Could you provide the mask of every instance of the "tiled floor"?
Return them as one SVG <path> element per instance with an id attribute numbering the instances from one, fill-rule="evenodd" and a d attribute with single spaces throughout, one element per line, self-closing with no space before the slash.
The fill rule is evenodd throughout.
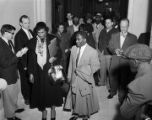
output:
<path id="1" fill-rule="evenodd" d="M 108 94 L 107 90 L 105 86 L 101 86 L 96 88 L 99 98 L 100 107 L 100 111 L 97 113 L 91 116 L 90 120 L 123 120 L 118 117 L 117 116 L 118 112 L 117 109 L 118 103 L 118 99 L 116 95 L 113 99 L 108 99 L 106 98 Z M 19 99 L 18 104 L 20 108 L 25 107 L 25 111 L 19 114 L 16 115 L 23 120 L 41 120 L 41 116 L 42 114 L 36 109 L 29 109 L 29 106 L 24 105 L 24 100 L 23 100 L 21 95 L 19 95 Z M 66 112 L 62 111 L 62 107 L 57 107 L 59 108 L 56 108 L 57 113 L 57 117 L 56 120 L 69 120 L 69 119 L 71 115 L 71 113 L 70 112 Z M 4 112 L 3 114 L 2 102 L 0 105 L 0 120 L 5 120 L 3 116 Z M 50 110 L 48 109 L 47 108 L 48 112 L 48 120 L 50 120 Z"/>

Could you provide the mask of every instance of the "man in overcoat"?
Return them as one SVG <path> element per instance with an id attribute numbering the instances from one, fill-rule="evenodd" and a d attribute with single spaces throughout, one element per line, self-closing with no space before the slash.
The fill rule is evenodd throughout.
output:
<path id="1" fill-rule="evenodd" d="M 70 118 L 70 120 L 75 120 L 79 117 L 82 117 L 83 120 L 88 120 L 89 117 L 94 113 L 98 112 L 99 108 L 98 100 L 97 95 L 95 89 L 95 84 L 93 76 L 94 73 L 99 69 L 100 65 L 98 57 L 98 54 L 96 50 L 88 45 L 86 42 L 86 40 L 87 36 L 85 32 L 81 31 L 82 32 L 78 32 L 76 36 L 76 46 L 73 46 L 71 52 L 69 67 L 68 72 L 68 79 L 71 85 L 71 97 L 72 103 L 73 117 Z"/>

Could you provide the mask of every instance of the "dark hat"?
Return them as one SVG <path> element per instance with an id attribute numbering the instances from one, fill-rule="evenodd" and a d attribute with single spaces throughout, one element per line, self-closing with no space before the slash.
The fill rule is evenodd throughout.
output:
<path id="1" fill-rule="evenodd" d="M 152 52 L 151 48 L 144 44 L 137 44 L 133 45 L 127 48 L 125 52 L 124 53 L 125 56 L 132 59 L 136 59 L 142 61 L 150 61 L 152 58 Z"/>

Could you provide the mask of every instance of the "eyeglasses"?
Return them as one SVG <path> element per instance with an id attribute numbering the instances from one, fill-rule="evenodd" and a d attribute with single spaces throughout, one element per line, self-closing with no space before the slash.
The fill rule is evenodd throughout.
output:
<path id="1" fill-rule="evenodd" d="M 14 32 L 6 31 L 7 32 L 13 35 L 14 35 Z"/>

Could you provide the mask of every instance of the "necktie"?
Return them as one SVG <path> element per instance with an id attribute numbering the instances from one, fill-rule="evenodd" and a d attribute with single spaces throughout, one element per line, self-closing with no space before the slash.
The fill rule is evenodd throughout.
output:
<path id="1" fill-rule="evenodd" d="M 81 47 L 79 47 L 78 50 L 76 61 L 76 67 L 77 67 L 80 56 Z"/>
<path id="2" fill-rule="evenodd" d="M 13 45 L 12 41 L 10 39 L 8 42 L 9 46 L 12 51 L 13 52 L 14 52 Z"/>
<path id="3" fill-rule="evenodd" d="M 33 38 L 33 36 L 31 34 L 29 30 L 28 32 L 28 36 L 29 40 Z"/>

